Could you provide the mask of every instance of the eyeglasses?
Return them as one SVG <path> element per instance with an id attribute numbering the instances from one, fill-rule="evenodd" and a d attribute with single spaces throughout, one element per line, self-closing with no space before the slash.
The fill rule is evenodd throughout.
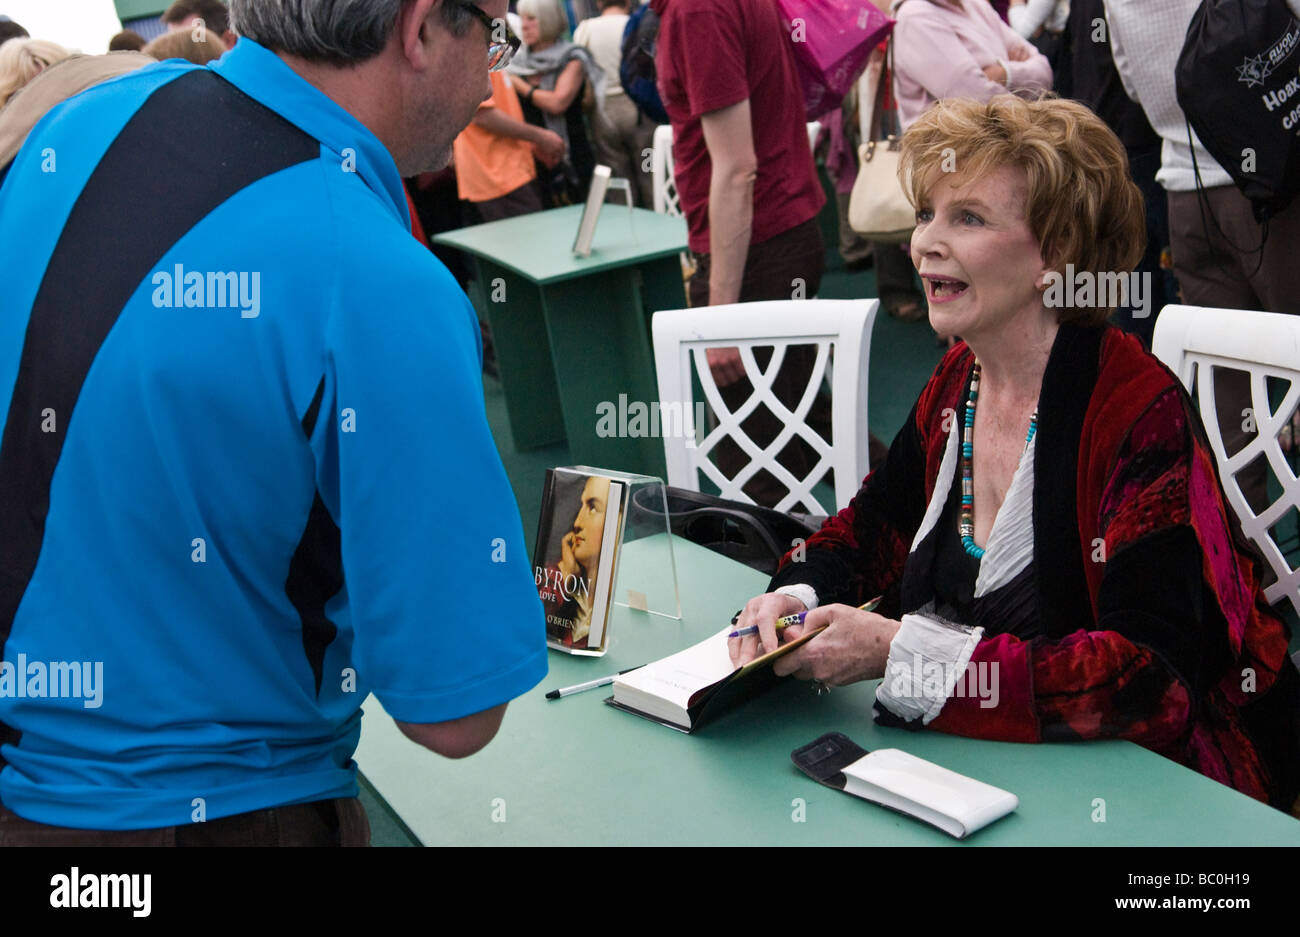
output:
<path id="1" fill-rule="evenodd" d="M 498 71 L 506 67 L 521 44 L 521 40 L 515 36 L 504 19 L 496 20 L 492 19 L 479 7 L 473 3 L 460 0 L 450 0 L 456 5 L 469 11 L 484 25 L 488 32 L 488 71 Z M 498 30 L 504 30 L 504 41 L 497 41 Z"/>

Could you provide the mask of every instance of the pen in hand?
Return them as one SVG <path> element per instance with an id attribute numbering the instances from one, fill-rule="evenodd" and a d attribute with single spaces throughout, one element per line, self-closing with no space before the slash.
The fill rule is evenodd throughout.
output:
<path id="1" fill-rule="evenodd" d="M 809 611 L 805 611 L 785 616 L 777 620 L 775 626 L 776 630 L 780 631 L 789 626 L 803 623 Z M 728 638 L 742 637 L 758 633 L 760 628 L 756 625 L 752 625 L 734 630 L 728 634 Z M 879 604 L 884 596 L 877 597 L 859 606 L 857 610 L 873 611 Z M 734 625 L 736 619 L 732 619 Z"/>

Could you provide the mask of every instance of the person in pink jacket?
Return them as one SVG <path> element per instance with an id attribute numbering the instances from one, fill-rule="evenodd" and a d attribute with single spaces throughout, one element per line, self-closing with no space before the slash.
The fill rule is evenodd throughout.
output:
<path id="1" fill-rule="evenodd" d="M 985 101 L 1000 93 L 1022 93 L 1032 97 L 1051 89 L 1053 77 L 1047 58 L 1000 19 L 987 0 L 896 0 L 892 7 L 897 21 L 894 31 L 895 86 L 900 126 L 905 131 L 934 101 L 957 96 Z"/>

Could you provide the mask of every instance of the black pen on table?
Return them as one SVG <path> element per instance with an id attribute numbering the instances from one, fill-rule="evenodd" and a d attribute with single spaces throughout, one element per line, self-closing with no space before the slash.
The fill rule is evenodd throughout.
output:
<path id="1" fill-rule="evenodd" d="M 575 685 L 550 691 L 546 695 L 547 700 L 554 700 L 611 684 L 620 676 L 641 667 L 633 667 L 621 671 L 616 674 L 600 678 Z"/>

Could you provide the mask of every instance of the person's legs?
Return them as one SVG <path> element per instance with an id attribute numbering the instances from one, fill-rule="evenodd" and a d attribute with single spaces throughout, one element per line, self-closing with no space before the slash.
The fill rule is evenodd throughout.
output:
<path id="1" fill-rule="evenodd" d="M 825 264 L 824 246 L 815 218 L 760 244 L 750 245 L 740 297 L 741 302 L 788 299 L 798 295 L 809 297 L 818 291 Z M 815 355 L 810 346 L 789 348 L 771 387 L 774 395 L 786 408 L 793 409 L 810 382 Z M 741 429 L 757 446 L 767 447 L 785 426 L 766 406 L 761 406 L 741 423 Z M 761 470 L 744 485 L 744 493 L 758 504 L 772 507 L 790 490 L 767 470 Z M 816 460 L 815 451 L 797 437 L 778 454 L 780 463 L 798 479 L 807 475 Z M 717 445 L 714 461 L 728 478 L 734 478 L 750 460 L 749 455 L 728 437 Z M 718 390 L 727 408 L 733 412 L 753 395 L 752 383 L 745 378 Z M 710 258 L 704 256 L 690 285 L 692 307 L 707 305 Z M 810 425 L 829 440 L 829 419 L 820 420 L 822 407 L 809 414 Z M 755 351 L 756 363 L 765 370 L 771 359 L 772 351 Z M 826 423 L 824 432 L 818 423 Z"/>
<path id="2" fill-rule="evenodd" d="M 865 269 L 870 265 L 873 257 L 873 245 L 852 229 L 849 223 L 849 205 L 852 193 L 836 192 L 836 204 L 839 222 L 839 242 L 838 249 L 846 269 L 853 271 Z"/>
<path id="3" fill-rule="evenodd" d="M 478 218 L 478 223 L 485 223 L 513 217 L 542 210 L 543 205 L 538 182 L 534 179 L 514 190 L 497 198 L 471 204 Z"/>
<path id="4" fill-rule="evenodd" d="M 881 303 L 888 313 L 909 320 L 924 318 L 926 308 L 924 296 L 915 285 L 914 270 L 910 257 L 903 247 L 897 244 L 882 242 L 872 242 L 878 293 Z"/>
<path id="5" fill-rule="evenodd" d="M 1259 308 L 1265 311 L 1295 315 L 1300 313 L 1300 201 L 1295 201 L 1286 210 L 1268 220 L 1268 233 L 1261 255 L 1244 256 L 1239 260 L 1254 293 L 1260 300 Z M 1247 199 L 1234 187 L 1230 193 L 1237 209 L 1229 216 L 1234 227 L 1228 232 L 1237 242 L 1248 241 L 1251 247 L 1259 242 L 1263 228 L 1255 221 Z"/>
<path id="6" fill-rule="evenodd" d="M 65 828 L 27 821 L 0 805 L 0 847 L 11 846 L 369 846 L 370 830 L 364 807 L 358 798 L 341 798 L 297 805 L 263 809 L 208 821 L 142 830 L 110 831 Z"/>
<path id="7" fill-rule="evenodd" d="M 1220 232 L 1226 233 L 1238 247 L 1255 247 L 1259 241 L 1257 232 L 1253 242 L 1240 240 L 1246 232 L 1240 218 L 1240 207 L 1231 196 L 1239 195 L 1233 185 L 1205 190 L 1207 205 L 1201 206 L 1196 192 L 1168 192 L 1170 237 L 1174 269 L 1184 304 L 1227 309 L 1259 309 L 1261 304 L 1243 267 L 1241 255 Z M 1252 406 L 1249 377 L 1244 371 L 1220 371 L 1215 378 L 1215 402 L 1220 432 L 1229 456 L 1241 450 L 1256 434 L 1248 409 Z M 1257 512 L 1267 505 L 1266 467 L 1258 461 L 1237 474 L 1236 479 L 1248 504 Z"/>
<path id="8" fill-rule="evenodd" d="M 1161 265 L 1161 253 L 1169 245 L 1168 206 L 1165 190 L 1156 181 L 1155 176 L 1160 166 L 1160 145 L 1148 148 L 1128 150 L 1131 176 L 1142 194 L 1146 211 L 1147 244 L 1144 253 L 1136 268 L 1145 283 L 1146 299 L 1145 316 L 1131 306 L 1121 306 L 1113 318 L 1114 324 L 1126 331 L 1136 335 L 1150 348 L 1156 318 L 1163 307 L 1176 301 L 1176 296 L 1166 291 L 1167 276 Z"/>
<path id="9" fill-rule="evenodd" d="M 627 115 L 622 106 L 628 103 L 624 94 L 605 99 L 603 106 L 594 113 L 592 121 L 593 141 L 597 163 L 610 167 L 612 176 L 630 180 L 636 189 L 635 173 L 639 168 L 632 160 L 629 150 L 624 141 L 624 130 L 627 123 Z"/>
<path id="10" fill-rule="evenodd" d="M 172 845 L 172 827 L 129 831 L 106 831 L 59 827 L 28 821 L 0 805 L 0 848 L 18 846 L 162 846 Z"/>
<path id="11" fill-rule="evenodd" d="M 652 151 L 654 134 L 657 126 L 654 121 L 639 112 L 635 105 L 629 99 L 628 103 L 634 116 L 626 137 L 630 150 L 634 157 L 635 180 L 634 185 L 638 192 L 640 206 L 649 210 L 654 209 L 654 194 L 652 166 L 650 156 Z"/>
<path id="12" fill-rule="evenodd" d="M 368 846 L 370 841 L 369 825 L 364 808 L 356 797 L 335 799 L 260 810 L 207 822 L 174 827 L 176 846 Z"/>

